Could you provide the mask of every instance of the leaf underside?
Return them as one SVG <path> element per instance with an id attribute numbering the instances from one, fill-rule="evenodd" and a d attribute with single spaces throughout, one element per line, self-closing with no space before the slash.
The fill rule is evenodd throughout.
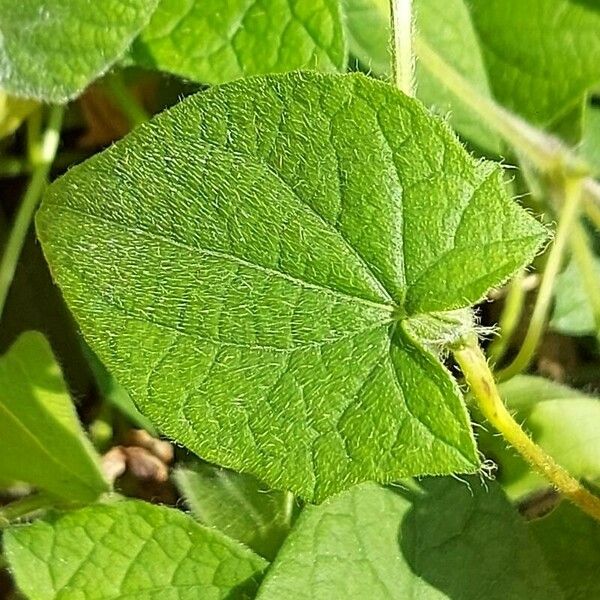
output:
<path id="1" fill-rule="evenodd" d="M 38 233 L 51 268 L 89 343 L 142 410 L 162 431 L 212 462 L 257 475 L 271 487 L 288 489 L 313 502 L 362 480 L 390 481 L 408 475 L 476 471 L 478 460 L 467 414 L 455 382 L 436 357 L 404 326 L 411 317 L 469 306 L 531 259 L 545 239 L 545 230 L 504 194 L 500 168 L 470 158 L 444 123 L 388 85 L 358 75 L 336 76 L 297 73 L 251 79 L 215 88 L 187 100 L 136 131 L 104 153 L 73 170 L 49 188 L 37 219 Z"/>

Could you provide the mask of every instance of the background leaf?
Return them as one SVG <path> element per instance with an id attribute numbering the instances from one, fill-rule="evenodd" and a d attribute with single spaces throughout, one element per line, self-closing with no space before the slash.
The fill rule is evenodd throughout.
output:
<path id="1" fill-rule="evenodd" d="M 600 12 L 598 3 L 587 0 L 530 0 L 526 2 L 519 0 L 466 0 L 477 35 L 479 39 L 494 95 L 502 104 L 536 124 L 552 126 L 574 110 L 580 113 L 583 107 L 582 100 L 590 88 L 600 81 Z"/>
<path id="2" fill-rule="evenodd" d="M 24 481 L 70 501 L 92 501 L 109 488 L 101 473 L 97 456 L 82 430 L 59 369 L 49 345 L 43 336 L 35 332 L 29 332 L 22 335 L 0 360 L 0 479 Z"/>
<path id="3" fill-rule="evenodd" d="M 592 306 L 576 261 L 571 259 L 561 274 L 557 277 L 555 287 L 555 303 L 552 318 L 550 324 L 551 328 L 566 335 L 579 336 L 600 334 L 597 330 Z M 598 278 L 600 278 L 600 258 L 594 256 L 594 264 Z"/>
<path id="4" fill-rule="evenodd" d="M 508 598 L 547 599 L 559 600 L 563 597 L 545 564 L 539 549 L 529 536 L 524 524 L 495 484 L 486 489 L 477 479 L 470 479 L 470 485 L 450 479 L 424 481 L 423 491 L 404 492 L 381 488 L 369 482 L 330 499 L 321 506 L 306 508 L 269 571 L 258 595 L 259 600 L 329 600 L 335 598 L 369 598 L 375 600 L 418 598 L 423 599 L 504 600 Z"/>
<path id="5" fill-rule="evenodd" d="M 0 88 L 14 96 L 34 98 L 48 102 L 62 103 L 76 96 L 92 81 L 104 73 L 127 49 L 136 35 L 148 21 L 157 4 L 157 0 L 103 0 L 97 3 L 85 0 L 20 0 L 16 3 L 12 0 L 0 0 Z"/>
<path id="6" fill-rule="evenodd" d="M 267 563 L 247 549 L 214 530 L 203 527 L 179 511 L 142 502 L 129 500 L 108 505 L 94 505 L 64 514 L 57 514 L 29 525 L 13 527 L 5 533 L 5 553 L 20 590 L 33 600 L 70 600 L 74 597 L 101 600 L 117 598 L 124 600 L 143 599 L 170 600 L 199 598 L 235 600 L 252 597 Z"/>
<path id="7" fill-rule="evenodd" d="M 227 470 L 197 461 L 192 464 L 177 469 L 174 474 L 175 481 L 196 518 L 204 524 L 217 528 L 230 537 L 240 541 L 265 558 L 272 560 L 288 533 L 298 508 L 294 498 L 288 493 L 270 490 L 262 483 L 252 476 Z"/>
<path id="8" fill-rule="evenodd" d="M 171 72 L 196 81 L 215 84 L 250 75 L 289 71 L 301 68 L 312 68 L 326 71 L 341 70 L 346 65 L 346 46 L 339 0 L 204 0 L 161 0 L 158 8 L 150 23 L 133 45 L 131 56 L 139 65 Z"/>
<path id="9" fill-rule="evenodd" d="M 395 321 L 470 305 L 532 258 L 545 237 L 545 230 L 505 195 L 499 168 L 470 158 L 444 123 L 388 85 L 357 75 L 290 74 L 229 84 L 190 98 L 105 152 L 71 171 L 49 189 L 37 220 L 40 239 L 54 274 L 93 349 L 160 430 L 212 462 L 256 475 L 275 489 L 289 489 L 306 499 L 318 501 L 350 484 L 369 479 L 388 481 L 412 474 L 476 471 L 478 464 L 469 423 L 457 386 L 438 360 Z"/>

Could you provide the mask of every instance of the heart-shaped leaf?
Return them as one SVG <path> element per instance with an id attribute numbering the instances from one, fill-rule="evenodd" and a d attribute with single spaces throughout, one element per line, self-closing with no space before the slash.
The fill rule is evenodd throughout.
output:
<path id="1" fill-rule="evenodd" d="M 466 410 L 454 380 L 409 324 L 469 305 L 530 260 L 546 237 L 544 228 L 505 195 L 499 167 L 471 159 L 445 124 L 389 85 L 359 75 L 335 76 L 296 73 L 237 82 L 192 97 L 60 179 L 48 191 L 37 220 L 39 235 L 53 272 L 92 347 L 142 410 L 165 432 L 210 461 L 256 475 L 272 487 L 289 489 L 315 502 L 362 480 L 390 481 L 406 475 L 476 471 L 479 464 Z"/>

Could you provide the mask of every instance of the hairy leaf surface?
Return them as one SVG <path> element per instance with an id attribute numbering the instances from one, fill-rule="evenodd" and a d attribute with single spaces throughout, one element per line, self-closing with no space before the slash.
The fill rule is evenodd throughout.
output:
<path id="1" fill-rule="evenodd" d="M 39 235 L 54 274 L 92 347 L 158 428 L 212 462 L 256 475 L 272 487 L 291 489 L 304 498 L 317 501 L 356 482 L 370 479 L 388 481 L 411 474 L 476 471 L 478 463 L 467 416 L 457 385 L 435 356 L 405 326 L 405 320 L 427 313 L 469 306 L 531 259 L 545 238 L 545 230 L 504 194 L 499 167 L 475 162 L 463 149 L 445 123 L 428 114 L 423 107 L 386 84 L 355 75 L 288 74 L 229 84 L 190 98 L 68 174 L 50 188 L 37 219 Z"/>
<path id="2" fill-rule="evenodd" d="M 268 573 L 258 595 L 258 600 L 324 600 L 354 598 L 367 598 L 375 600 L 404 600 L 409 597 L 427 600 L 500 600 L 523 598 L 530 600 L 563 599 L 562 594 L 545 564 L 539 549 L 530 537 L 524 524 L 495 483 L 485 488 L 477 479 L 470 479 L 470 485 L 447 478 L 424 482 L 422 491 L 394 491 L 367 483 L 332 498 L 322 505 L 305 509 Z"/>
<path id="3" fill-rule="evenodd" d="M 81 428 L 58 365 L 45 338 L 37 332 L 27 332 L 21 336 L 0 360 L 0 479 L 24 481 L 70 501 L 92 501 L 109 488 L 99 469 L 99 460 Z"/>
<path id="4" fill-rule="evenodd" d="M 12 95 L 35 98 L 43 101 L 61 103 L 76 96 L 93 80 L 105 72 L 127 49 L 136 35 L 148 21 L 157 4 L 157 0 L 17 0 L 0 0 L 0 88 Z"/>
<path id="5" fill-rule="evenodd" d="M 29 597 L 36 600 L 70 600 L 74 598 L 101 600 L 171 600 L 216 599 L 239 600 L 253 597 L 266 562 L 246 548 L 215 530 L 203 527 L 182 512 L 138 501 L 129 500 L 108 505 L 94 505 L 68 513 L 55 515 L 29 525 L 13 527 L 5 533 L 5 552 L 19 588 Z"/>
<path id="6" fill-rule="evenodd" d="M 328 71 L 343 69 L 346 63 L 346 46 L 339 0 L 203 0 L 162 0 L 150 23 L 133 45 L 131 57 L 143 66 L 156 68 L 183 76 L 196 81 L 215 84 L 250 75 L 289 71 L 301 68 L 310 68 Z"/>

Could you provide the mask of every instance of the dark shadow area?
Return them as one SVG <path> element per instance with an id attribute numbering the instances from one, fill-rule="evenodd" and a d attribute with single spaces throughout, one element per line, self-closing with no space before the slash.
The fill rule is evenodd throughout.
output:
<path id="1" fill-rule="evenodd" d="M 463 482 L 449 478 L 430 478 L 420 483 L 424 493 L 419 496 L 412 495 L 412 505 L 400 524 L 398 539 L 401 551 L 411 570 L 427 584 L 439 590 L 452 600 L 500 600 L 544 598 L 550 600 L 561 597 L 561 593 L 547 569 L 540 550 L 531 537 L 524 522 L 495 483 L 489 482 L 484 486 L 478 477 L 469 477 Z"/>

